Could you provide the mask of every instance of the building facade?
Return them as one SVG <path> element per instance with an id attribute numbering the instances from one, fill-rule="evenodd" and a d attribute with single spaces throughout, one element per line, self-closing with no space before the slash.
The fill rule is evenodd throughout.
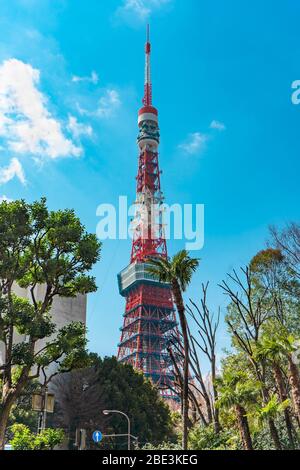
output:
<path id="1" fill-rule="evenodd" d="M 87 295 L 78 295 L 74 298 L 54 297 L 50 313 L 51 313 L 53 323 L 55 323 L 57 331 L 68 324 L 74 321 L 79 321 L 86 325 L 86 317 Z M 18 296 L 31 301 L 31 297 L 30 290 L 21 288 L 17 285 L 14 285 L 13 291 Z M 38 285 L 35 289 L 35 296 L 38 301 L 44 299 L 45 285 Z M 26 341 L 26 335 L 19 335 L 16 331 L 14 334 L 14 340 L 15 344 Z M 40 350 L 45 344 L 51 340 L 48 336 L 47 338 L 37 341 L 36 346 L 36 351 Z M 52 363 L 47 370 L 47 375 L 51 375 L 57 367 L 57 364 Z M 0 342 L 0 364 L 3 363 L 4 346 L 2 342 Z M 55 337 L 54 333 L 53 337 Z"/>

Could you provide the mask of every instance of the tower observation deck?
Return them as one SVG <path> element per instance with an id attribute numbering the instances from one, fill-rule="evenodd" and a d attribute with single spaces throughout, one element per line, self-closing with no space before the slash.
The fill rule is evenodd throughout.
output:
<path id="1" fill-rule="evenodd" d="M 151 49 L 148 26 L 145 50 L 145 79 L 143 105 L 138 114 L 138 122 L 139 132 L 137 140 L 139 153 L 138 164 L 138 173 L 136 179 L 136 189 L 135 214 L 132 224 L 133 236 L 130 263 L 118 276 L 119 290 L 121 295 L 126 298 L 126 304 L 120 341 L 118 345 L 118 361 L 130 364 L 152 380 L 161 390 L 161 394 L 167 398 L 174 398 L 173 387 L 174 378 L 169 355 L 167 349 L 171 336 L 178 335 L 176 318 L 170 285 L 162 282 L 150 275 L 147 270 L 147 261 L 153 257 L 167 257 L 167 248 L 164 233 L 162 211 L 163 195 L 161 189 L 158 155 L 159 138 L 158 111 L 152 104 L 152 89 L 150 63 Z"/>

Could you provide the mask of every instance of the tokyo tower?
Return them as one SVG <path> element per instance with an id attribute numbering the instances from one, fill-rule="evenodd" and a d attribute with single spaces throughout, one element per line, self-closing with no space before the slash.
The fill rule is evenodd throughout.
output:
<path id="1" fill-rule="evenodd" d="M 135 215 L 132 222 L 133 236 L 130 263 L 118 276 L 119 290 L 121 295 L 126 298 L 126 306 L 120 340 L 118 347 L 118 360 L 132 365 L 136 369 L 140 371 L 161 389 L 162 396 L 169 398 L 174 398 L 172 392 L 174 377 L 169 355 L 167 349 L 171 336 L 178 335 L 176 318 L 170 285 L 159 281 L 147 272 L 147 261 L 153 257 L 167 257 L 167 249 L 163 224 L 163 195 L 161 189 L 158 156 L 159 137 L 158 116 L 158 111 L 152 104 L 152 90 L 150 60 L 151 50 L 148 25 L 145 52 L 145 79 L 143 105 L 138 114 L 138 122 L 139 132 L 137 140 L 139 154 L 136 187 Z"/>

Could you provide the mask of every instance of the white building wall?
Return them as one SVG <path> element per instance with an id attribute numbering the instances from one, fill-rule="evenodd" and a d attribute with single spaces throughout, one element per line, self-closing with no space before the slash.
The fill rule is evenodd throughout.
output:
<path id="1" fill-rule="evenodd" d="M 52 320 L 56 325 L 57 331 L 68 324 L 74 321 L 79 321 L 86 325 L 86 316 L 87 296 L 79 294 L 74 298 L 55 297 L 51 309 Z M 23 289 L 16 285 L 14 289 L 15 294 L 23 298 L 28 298 L 31 302 L 31 295 L 29 289 Z M 44 298 L 45 286 L 39 285 L 35 290 L 36 299 L 41 300 Z M 36 350 L 42 349 L 40 348 L 52 339 L 48 337 L 43 340 L 38 341 L 36 345 Z M 15 332 L 14 342 L 16 343 L 24 341 L 26 339 L 24 335 L 19 335 Z M 3 363 L 3 354 L 4 350 L 2 341 L 0 343 L 0 363 Z M 55 363 L 49 368 L 48 373 L 52 373 L 58 367 Z"/>

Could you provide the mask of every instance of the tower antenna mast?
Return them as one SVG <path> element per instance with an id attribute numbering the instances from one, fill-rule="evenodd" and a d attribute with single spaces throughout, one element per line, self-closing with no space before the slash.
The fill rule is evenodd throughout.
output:
<path id="1" fill-rule="evenodd" d="M 151 63 L 150 58 L 151 54 L 150 33 L 150 27 L 148 23 L 147 25 L 146 41 L 145 50 L 145 55 L 146 53 L 145 62 L 145 78 L 144 95 L 143 102 L 144 106 L 151 106 L 152 104 L 152 93 L 151 72 Z"/>
<path id="2" fill-rule="evenodd" d="M 136 180 L 136 208 L 133 225 L 132 245 L 130 263 L 118 276 L 120 294 L 126 298 L 126 305 L 118 350 L 118 360 L 123 363 L 130 364 L 136 369 L 142 371 L 144 375 L 160 388 L 162 396 L 167 399 L 177 400 L 174 392 L 175 379 L 168 349 L 171 339 L 179 338 L 176 317 L 170 284 L 161 281 L 150 276 L 147 269 L 150 258 L 167 258 L 167 248 L 163 221 L 162 206 L 163 198 L 161 188 L 158 152 L 160 138 L 158 118 L 158 111 L 152 104 L 152 89 L 150 65 L 150 57 L 151 51 L 149 25 L 147 25 L 145 52 L 145 75 L 143 105 L 138 112 L 138 124 L 139 130 L 137 141 L 139 155 L 138 160 L 138 170 Z"/>

